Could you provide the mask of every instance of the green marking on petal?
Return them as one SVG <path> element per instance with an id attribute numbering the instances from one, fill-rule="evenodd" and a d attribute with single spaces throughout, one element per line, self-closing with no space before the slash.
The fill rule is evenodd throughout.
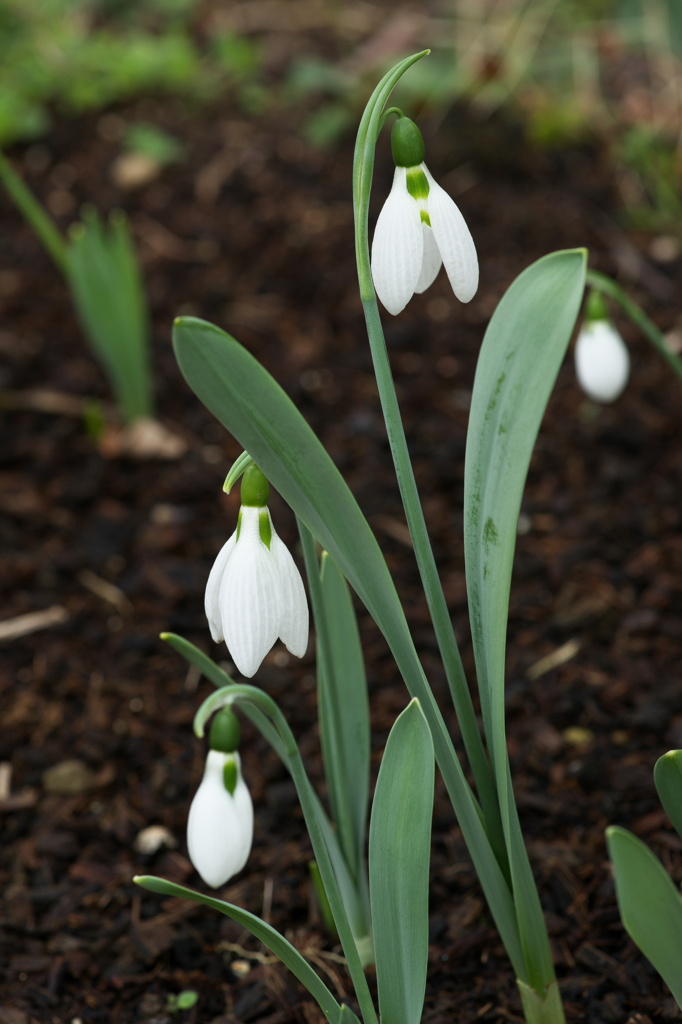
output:
<path id="1" fill-rule="evenodd" d="M 420 209 L 420 218 L 421 222 L 425 223 L 427 226 L 432 227 L 429 214 L 426 210 Z"/>
<path id="2" fill-rule="evenodd" d="M 406 176 L 406 183 L 408 192 L 414 199 L 418 201 L 427 199 L 429 194 L 429 183 L 421 167 L 415 166 L 407 169 Z"/>
<path id="3" fill-rule="evenodd" d="M 236 531 L 236 541 L 238 541 L 240 536 L 241 527 L 242 521 L 242 512 L 241 507 L 238 516 L 237 526 Z"/>
<path id="4" fill-rule="evenodd" d="M 234 795 L 238 779 L 238 769 L 237 764 L 234 758 L 231 757 L 227 759 L 223 768 L 223 780 L 225 788 L 231 795 Z"/>
<path id="5" fill-rule="evenodd" d="M 269 550 L 270 549 L 272 536 L 272 531 L 269 514 L 267 508 L 259 510 L 259 531 L 261 540 Z"/>

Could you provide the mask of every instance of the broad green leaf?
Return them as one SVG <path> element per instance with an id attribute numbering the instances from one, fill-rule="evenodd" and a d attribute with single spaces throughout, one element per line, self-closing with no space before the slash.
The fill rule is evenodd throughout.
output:
<path id="1" fill-rule="evenodd" d="M 618 904 L 623 925 L 633 940 L 668 985 L 679 1006 L 682 1007 L 682 897 L 661 863 L 642 841 L 626 830 L 618 827 L 611 827 L 606 830 L 607 847 L 613 866 Z"/>
<path id="2" fill-rule="evenodd" d="M 200 399 L 250 455 L 325 550 L 329 551 L 382 630 L 400 644 L 410 643 L 403 612 L 381 550 L 361 510 L 338 470 L 311 429 L 285 393 L 253 356 L 231 336 L 208 322 L 192 318 L 180 318 L 175 322 L 173 340 L 179 366 L 188 383 Z"/>
<path id="3" fill-rule="evenodd" d="M 420 1024 L 423 1007 L 428 957 L 428 889 L 434 785 L 434 755 L 431 734 L 418 701 L 413 700 L 395 722 L 388 739 L 380 768 L 372 808 L 369 847 L 370 896 L 375 940 L 375 955 L 381 1024 Z"/>
<path id="4" fill-rule="evenodd" d="M 518 519 L 527 470 L 545 409 L 573 330 L 584 291 L 585 250 L 552 253 L 536 262 L 522 273 L 503 296 L 488 326 L 480 353 L 473 390 L 465 459 L 464 522 L 466 571 L 472 631 L 486 735 L 494 758 L 501 753 L 504 743 L 504 664 L 509 593 Z"/>
<path id="5" fill-rule="evenodd" d="M 122 414 L 129 421 L 153 414 L 148 339 L 148 317 L 143 287 L 126 218 L 120 211 L 112 215 L 107 227 L 93 209 L 84 214 L 84 223 L 73 229 L 66 251 L 66 270 L 77 312 L 84 331 L 109 378 Z"/>
<path id="6" fill-rule="evenodd" d="M 507 760 L 504 712 L 505 647 L 510 586 L 519 511 L 530 458 L 549 397 L 573 331 L 583 295 L 587 258 L 584 249 L 550 254 L 527 268 L 504 294 L 487 329 L 478 362 L 472 397 L 465 462 L 464 525 L 466 574 L 472 632 L 485 733 L 494 768 L 507 845 L 518 922 L 530 983 L 541 991 L 554 979 L 547 935 L 516 812 Z"/>
<path id="7" fill-rule="evenodd" d="M 675 750 L 667 753 L 657 760 L 654 770 L 654 778 L 659 798 L 678 835 L 682 838 L 682 750 Z"/>
<path id="8" fill-rule="evenodd" d="M 325 550 L 329 552 L 385 636 L 411 695 L 419 698 L 433 735 L 437 759 L 501 936 L 519 977 L 525 975 L 512 897 L 487 835 L 478 809 L 454 750 L 449 733 L 421 668 L 390 573 L 375 538 L 343 478 L 305 420 L 273 378 L 234 338 L 207 322 L 193 318 L 180 318 L 174 325 L 174 346 L 180 369 L 197 396 L 254 459 L 271 482 Z"/>
<path id="9" fill-rule="evenodd" d="M 133 880 L 144 889 L 161 894 L 194 901 L 216 910 L 235 921 L 250 932 L 279 958 L 312 995 L 330 1024 L 338 1024 L 341 1013 L 341 1007 L 330 991 L 313 969 L 291 943 L 263 920 L 243 909 L 229 903 L 154 876 L 138 876 Z"/>

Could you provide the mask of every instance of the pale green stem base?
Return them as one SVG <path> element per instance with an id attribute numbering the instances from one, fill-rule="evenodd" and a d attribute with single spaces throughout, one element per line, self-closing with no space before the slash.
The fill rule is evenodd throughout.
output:
<path id="1" fill-rule="evenodd" d="M 526 1024 L 565 1024 L 565 1020 L 561 998 L 556 980 L 549 985 L 544 995 L 517 978 L 517 985 L 520 993 Z"/>

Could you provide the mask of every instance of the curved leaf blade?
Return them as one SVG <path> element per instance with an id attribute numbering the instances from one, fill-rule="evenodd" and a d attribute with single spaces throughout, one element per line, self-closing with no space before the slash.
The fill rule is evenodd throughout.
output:
<path id="1" fill-rule="evenodd" d="M 434 787 L 434 754 L 431 733 L 418 701 L 414 699 L 396 720 L 389 736 L 381 764 L 372 808 L 369 847 L 370 898 L 375 939 L 375 952 L 380 1018 L 386 1024 L 419 1024 L 423 1008 L 428 957 L 428 889 L 431 827 Z"/>
<path id="2" fill-rule="evenodd" d="M 551 391 L 575 325 L 584 289 L 586 254 L 583 249 L 550 254 L 531 265 L 512 284 L 500 302 L 488 326 L 479 357 L 473 391 L 465 460 L 464 523 L 466 572 L 472 630 L 486 734 L 494 755 L 499 754 L 504 732 L 498 731 L 503 710 L 504 665 L 508 602 L 519 510 L 530 459 Z"/>
<path id="3" fill-rule="evenodd" d="M 658 759 L 654 768 L 654 778 L 659 798 L 678 835 L 682 838 L 682 749 L 668 752 Z"/>
<path id="4" fill-rule="evenodd" d="M 504 680 L 508 605 L 519 511 L 529 463 L 550 394 L 568 345 L 582 301 L 586 269 L 586 251 L 574 250 L 553 253 L 532 264 L 514 281 L 501 300 L 488 326 L 479 358 L 474 385 L 466 448 L 464 506 L 465 565 L 470 617 L 484 727 L 494 771 L 508 854 L 517 918 L 529 982 L 541 992 L 554 981 L 551 953 L 539 899 L 520 828 L 509 772 L 505 731 Z"/>
<path id="5" fill-rule="evenodd" d="M 370 749 L 369 705 L 364 662 L 357 623 L 349 590 L 344 577 L 329 554 L 323 551 L 320 572 L 321 605 L 326 628 L 317 634 L 321 656 L 318 660 L 318 699 L 321 743 L 333 816 L 339 830 L 339 837 L 348 863 L 358 883 L 363 869 L 369 787 Z"/>
<path id="6" fill-rule="evenodd" d="M 682 1006 L 682 896 L 661 863 L 642 841 L 626 830 L 615 826 L 606 830 L 607 847 L 613 866 L 618 904 L 623 925 L 640 950 L 650 961 L 669 987 L 679 1006 Z"/>
<path id="7" fill-rule="evenodd" d="M 329 551 L 383 632 L 400 644 L 411 643 L 404 616 L 390 573 L 375 537 L 346 483 L 317 437 L 283 390 L 250 353 L 231 336 L 210 323 L 194 318 L 179 318 L 174 325 L 173 340 L 177 361 L 186 380 L 198 397 L 253 458 L 274 486 L 324 548 Z"/>
<path id="8" fill-rule="evenodd" d="M 337 1024 L 340 1018 L 342 1008 L 325 984 L 293 945 L 266 922 L 247 911 L 232 904 L 155 876 L 135 876 L 135 883 L 152 892 L 197 902 L 216 910 L 243 926 L 277 956 L 304 986 L 317 1002 L 330 1024 Z"/>
<path id="9" fill-rule="evenodd" d="M 174 324 L 174 346 L 180 369 L 197 396 L 253 458 L 322 547 L 328 550 L 384 634 L 411 695 L 419 697 L 433 735 L 438 762 L 497 925 L 518 976 L 526 977 L 511 892 L 499 866 L 441 714 L 421 668 L 395 587 L 376 539 L 340 473 L 305 420 L 273 378 L 234 338 L 207 322 L 193 318 L 181 318 Z"/>

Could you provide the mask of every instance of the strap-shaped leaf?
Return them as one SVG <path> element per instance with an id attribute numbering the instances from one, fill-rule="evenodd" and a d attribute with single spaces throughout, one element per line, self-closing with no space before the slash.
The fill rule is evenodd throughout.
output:
<path id="1" fill-rule="evenodd" d="M 682 838 L 682 749 L 668 752 L 657 760 L 654 770 L 654 778 L 659 798 L 678 835 Z"/>
<path id="2" fill-rule="evenodd" d="M 66 267 L 73 298 L 82 327 L 110 379 L 123 415 L 129 420 L 153 414 L 148 337 L 148 317 L 143 286 L 126 217 L 121 211 L 114 212 L 106 226 L 94 210 L 85 211 L 84 223 L 73 230 L 66 251 Z"/>
<path id="3" fill-rule="evenodd" d="M 495 758 L 504 745 L 504 661 L 509 593 L 519 511 L 530 458 L 554 382 L 572 334 L 584 290 L 586 254 L 583 249 L 550 254 L 531 265 L 514 282 L 500 301 L 487 329 L 478 362 L 473 392 L 466 448 L 464 506 L 464 525 L 467 589 L 482 708 L 489 747 Z"/>
<path id="4" fill-rule="evenodd" d="M 189 385 L 204 404 L 251 455 L 270 481 L 323 547 L 329 551 L 381 629 L 393 633 L 399 642 L 405 642 L 409 634 L 400 602 L 380 548 L 361 510 L 338 470 L 314 433 L 283 390 L 253 356 L 231 336 L 210 323 L 194 318 L 181 318 L 175 321 L 173 339 L 178 364 Z"/>
<path id="5" fill-rule="evenodd" d="M 486 332 L 476 371 L 466 449 L 464 507 L 465 562 L 469 607 L 484 727 L 493 766 L 507 847 L 517 918 L 530 984 L 541 992 L 553 982 L 554 976 L 548 940 L 537 893 L 518 821 L 507 760 L 504 709 L 505 650 L 509 594 L 519 511 L 529 462 L 551 391 L 572 333 L 584 291 L 586 256 L 584 249 L 553 253 L 529 266 L 513 283 L 499 303 Z"/>
<path id="6" fill-rule="evenodd" d="M 216 910 L 243 926 L 277 956 L 305 987 L 317 1002 L 326 1018 L 332 1024 L 339 1024 L 342 1008 L 332 994 L 313 969 L 291 943 L 266 922 L 247 911 L 232 904 L 154 876 L 137 876 L 134 880 L 138 885 L 152 892 L 194 901 Z"/>
<path id="7" fill-rule="evenodd" d="M 682 896 L 661 863 L 642 841 L 626 830 L 618 827 L 609 827 L 606 832 L 607 845 L 613 866 L 618 904 L 623 925 L 633 940 L 668 985 L 679 1006 L 682 1007 Z"/>
<path id="8" fill-rule="evenodd" d="M 364 663 L 357 623 L 349 590 L 345 579 L 329 554 L 323 551 L 320 575 L 321 612 L 325 627 L 318 630 L 318 701 L 321 743 L 332 811 L 347 862 L 358 884 L 363 869 L 369 789 L 370 741 L 369 708 Z"/>
<path id="9" fill-rule="evenodd" d="M 423 1008 L 428 957 L 428 887 L 434 784 L 434 755 L 431 734 L 419 704 L 415 698 L 396 720 L 389 736 L 380 768 L 372 809 L 369 848 L 370 894 L 375 941 L 375 955 L 381 1024 L 419 1024 Z"/>

